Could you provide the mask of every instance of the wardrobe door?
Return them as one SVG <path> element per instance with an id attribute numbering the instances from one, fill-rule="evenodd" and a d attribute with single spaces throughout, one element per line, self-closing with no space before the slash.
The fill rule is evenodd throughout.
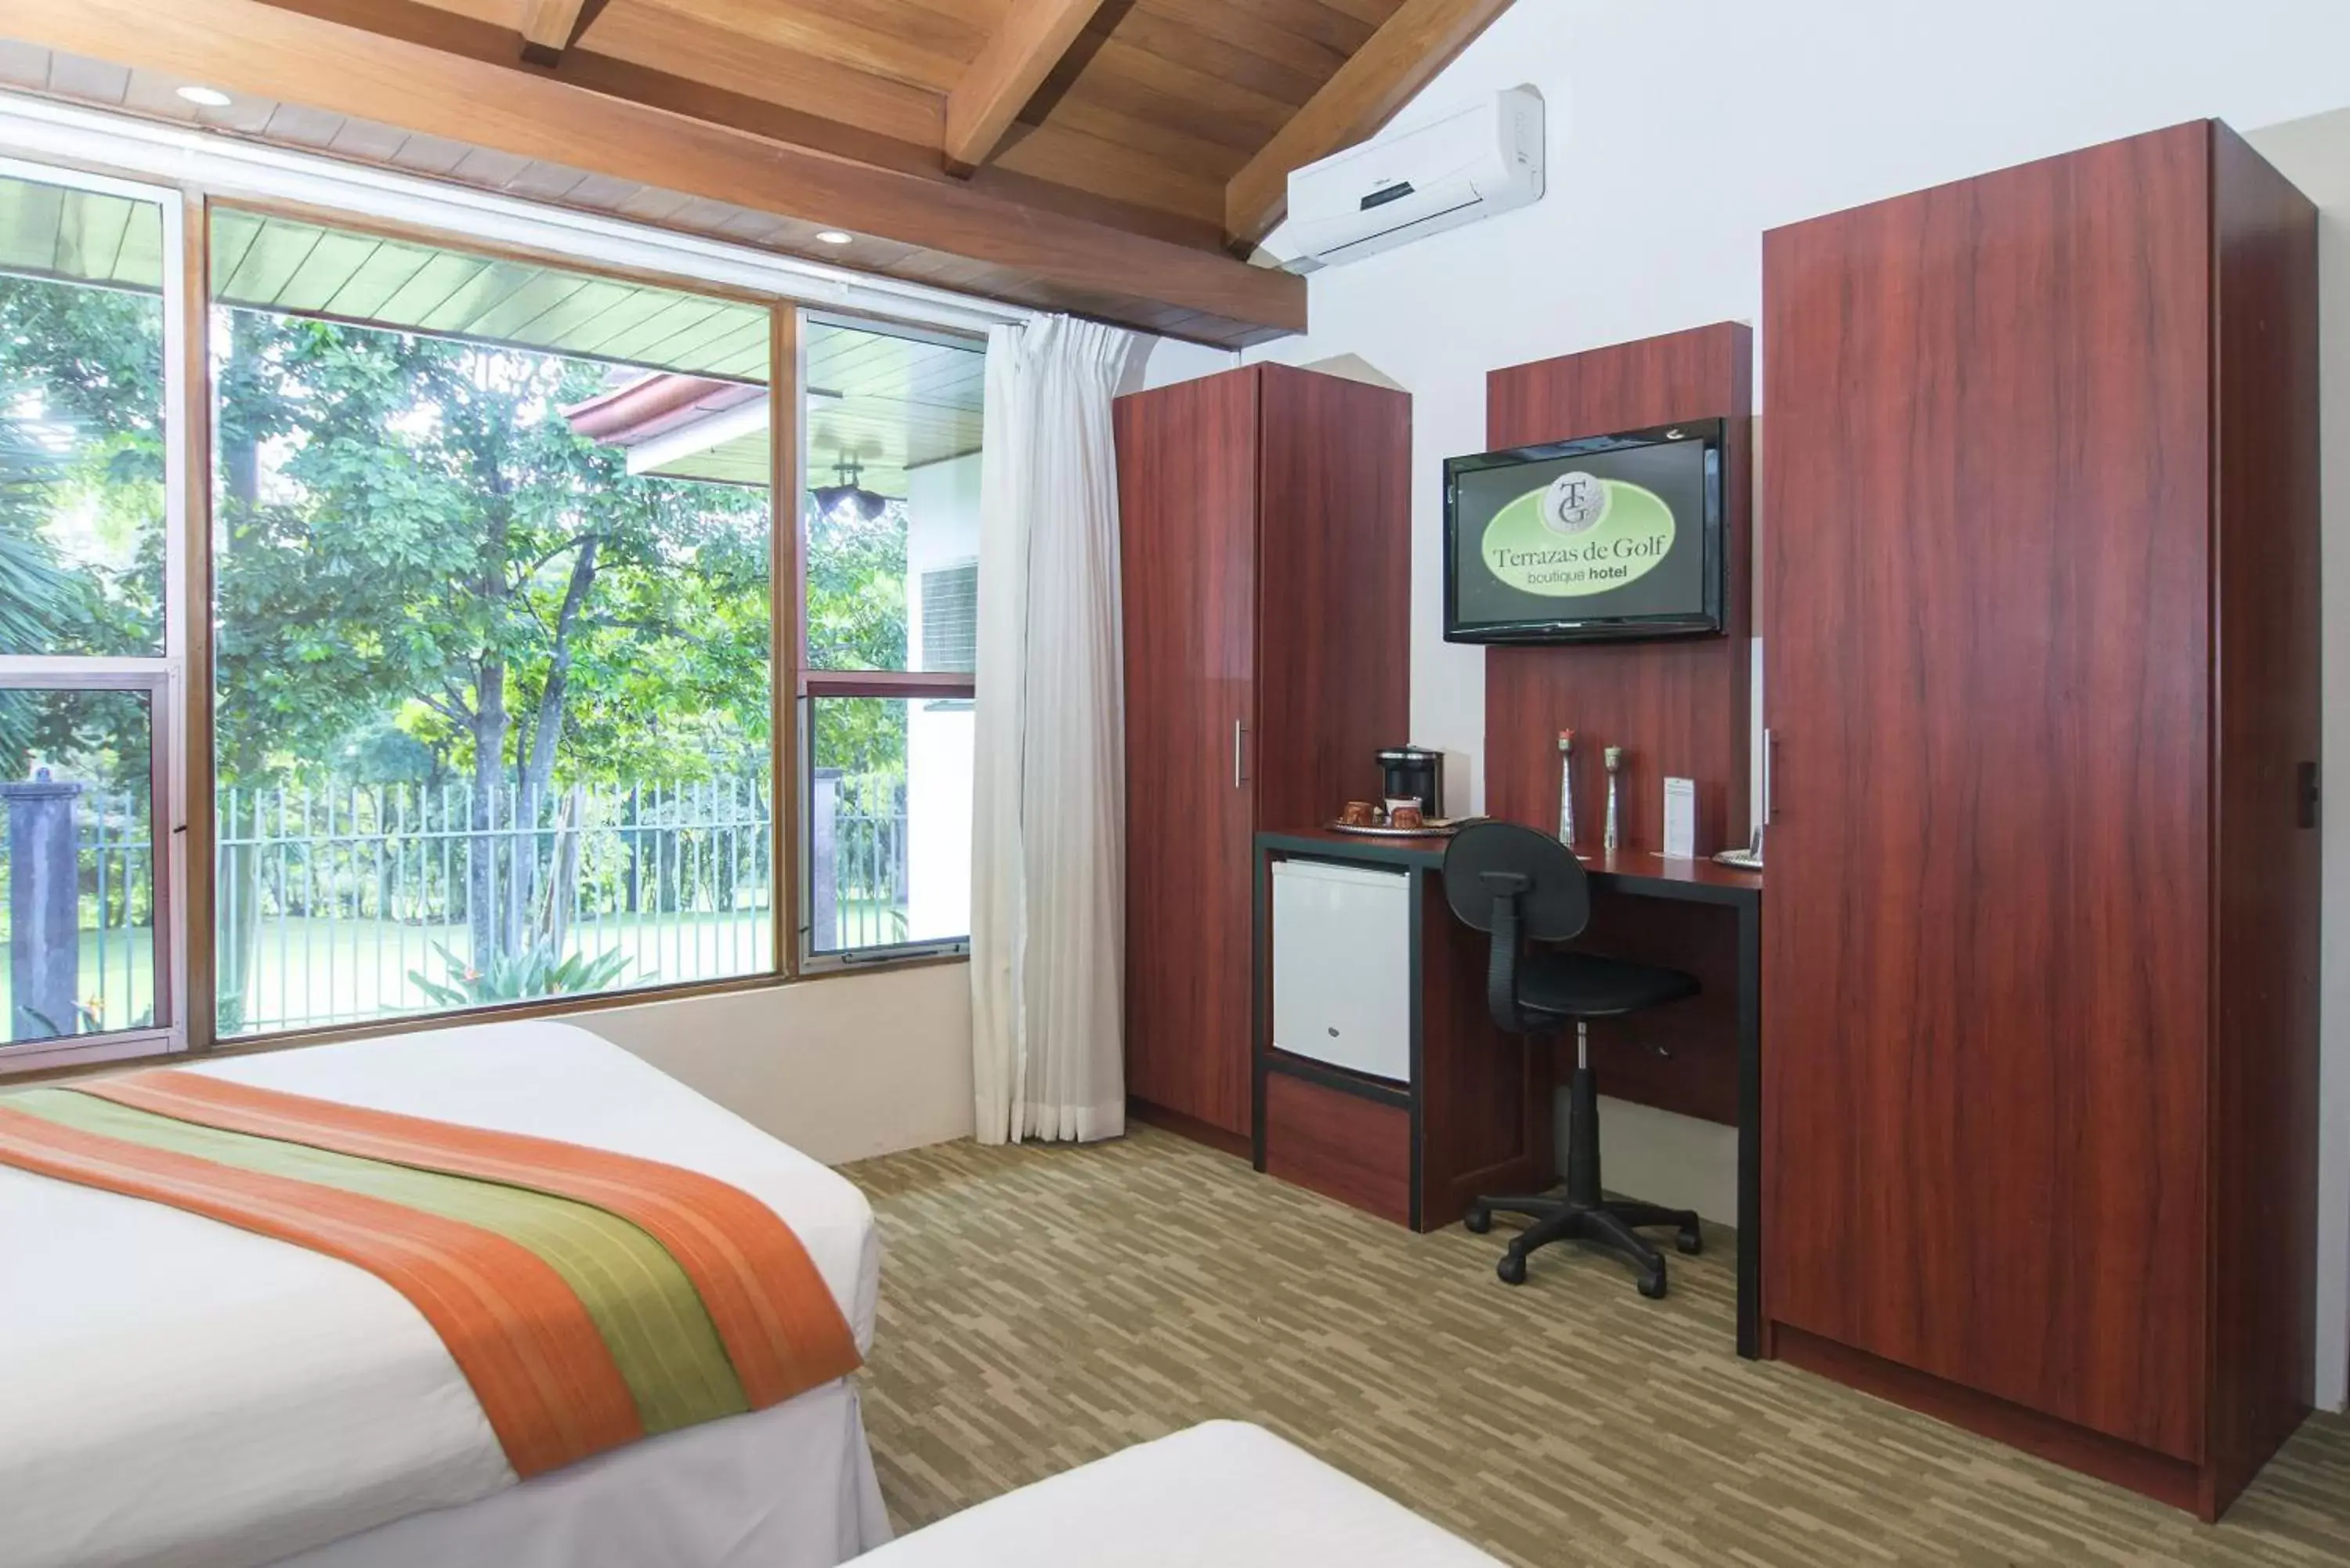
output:
<path id="1" fill-rule="evenodd" d="M 1129 1095 L 1239 1136 L 1250 1131 L 1251 861 L 1254 814 L 1254 625 L 1257 516 L 1258 373 L 1247 369 L 1121 399 L 1114 405 L 1121 512 L 1128 783 L 1127 1067 Z"/>
<path id="2" fill-rule="evenodd" d="M 1781 1323 L 2181 1459 L 2199 1448 L 2207 1247 L 2201 1126 L 2210 996 L 2210 329 L 2208 129 L 2199 123 L 1773 231 L 1764 242 L 1764 684 L 1775 742 L 1764 946 L 1765 1313 Z"/>
<path id="3" fill-rule="evenodd" d="M 1280 830 L 1318 826 L 1336 815 L 1347 800 L 1374 798 L 1382 782 L 1375 753 L 1409 741 L 1410 398 L 1399 390 L 1285 367 L 1262 368 L 1260 597 L 1269 609 L 1258 629 L 1261 728 L 1256 752 L 1260 828 Z"/>

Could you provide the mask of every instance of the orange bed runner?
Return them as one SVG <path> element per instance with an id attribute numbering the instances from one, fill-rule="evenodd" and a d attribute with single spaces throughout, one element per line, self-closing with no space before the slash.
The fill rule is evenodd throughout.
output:
<path id="1" fill-rule="evenodd" d="M 595 1315 L 548 1259 L 499 1231 L 384 1199 L 98 1132 L 36 1111 L 43 1094 L 0 1098 L 0 1163 L 172 1206 L 345 1260 L 397 1287 L 435 1328 L 473 1387 L 517 1474 L 533 1475 L 643 1436 L 647 1426 Z M 797 1237 L 766 1204 L 701 1173 L 600 1149 L 358 1107 L 182 1071 L 160 1070 L 71 1085 L 72 1092 L 171 1120 L 381 1163 L 568 1199 L 631 1222 L 669 1253 L 698 1295 L 750 1408 L 769 1407 L 855 1370 L 861 1361 L 847 1321 Z"/>

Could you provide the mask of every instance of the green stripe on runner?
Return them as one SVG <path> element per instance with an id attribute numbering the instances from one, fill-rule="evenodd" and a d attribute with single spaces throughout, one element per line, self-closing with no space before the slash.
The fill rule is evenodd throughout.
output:
<path id="1" fill-rule="evenodd" d="M 503 1235 L 542 1257 L 575 1292 L 615 1358 L 649 1436 L 747 1410 L 748 1403 L 719 1335 L 691 1279 L 658 1241 L 631 1221 L 588 1203 L 506 1184 L 446 1174 L 178 1120 L 64 1088 L 43 1088 L 0 1096 L 0 1104 L 93 1134 L 395 1202 Z"/>

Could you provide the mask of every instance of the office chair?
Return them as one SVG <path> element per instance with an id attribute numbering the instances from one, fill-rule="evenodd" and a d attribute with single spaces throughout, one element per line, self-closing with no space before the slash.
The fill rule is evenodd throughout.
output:
<path id="1" fill-rule="evenodd" d="M 1583 932 L 1590 916 L 1589 879 L 1575 856 L 1555 838 L 1517 825 L 1493 822 L 1467 826 L 1452 838 L 1441 869 L 1447 902 L 1462 923 L 1492 935 L 1487 1001 L 1496 1025 L 1511 1033 L 1538 1034 L 1575 1024 L 1578 1049 L 1571 1089 L 1565 1196 L 1479 1197 L 1463 1221 L 1471 1232 L 1487 1232 L 1494 1212 L 1523 1214 L 1534 1221 L 1510 1242 L 1495 1271 L 1506 1284 L 1524 1282 L 1527 1254 L 1555 1241 L 1583 1240 L 1628 1255 L 1641 1272 L 1637 1286 L 1643 1296 L 1661 1299 L 1667 1293 L 1666 1260 L 1635 1227 L 1676 1226 L 1679 1251 L 1695 1255 L 1702 1246 L 1698 1215 L 1643 1202 L 1609 1200 L 1602 1196 L 1596 1083 L 1589 1063 L 1587 1025 L 1590 1019 L 1617 1017 L 1692 996 L 1700 989 L 1695 977 L 1679 971 L 1566 950 L 1525 947 L 1526 942 L 1561 943 Z"/>

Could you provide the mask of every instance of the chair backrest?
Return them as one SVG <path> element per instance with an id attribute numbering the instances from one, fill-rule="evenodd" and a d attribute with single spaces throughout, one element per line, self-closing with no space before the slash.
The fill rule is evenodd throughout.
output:
<path id="1" fill-rule="evenodd" d="M 1533 940 L 1563 941 L 1580 934 L 1588 922 L 1590 907 L 1588 877 L 1576 857 L 1555 837 L 1515 824 L 1490 822 L 1464 826 L 1451 841 L 1441 867 L 1447 901 L 1457 918 L 1476 930 L 1491 932 L 1496 928 L 1496 899 L 1515 898 L 1516 934 Z"/>
<path id="2" fill-rule="evenodd" d="M 1518 1001 L 1518 953 L 1523 940 L 1562 941 L 1580 934 L 1590 918 L 1588 877 L 1575 855 L 1555 837 L 1514 824 L 1490 822 L 1468 826 L 1454 836 L 1445 856 L 1442 872 L 1447 900 L 1456 917 L 1471 928 L 1491 934 L 1488 976 L 1488 1008 L 1498 1027 L 1516 1033 L 1557 1027 L 1557 1018 L 1527 1012 Z"/>

